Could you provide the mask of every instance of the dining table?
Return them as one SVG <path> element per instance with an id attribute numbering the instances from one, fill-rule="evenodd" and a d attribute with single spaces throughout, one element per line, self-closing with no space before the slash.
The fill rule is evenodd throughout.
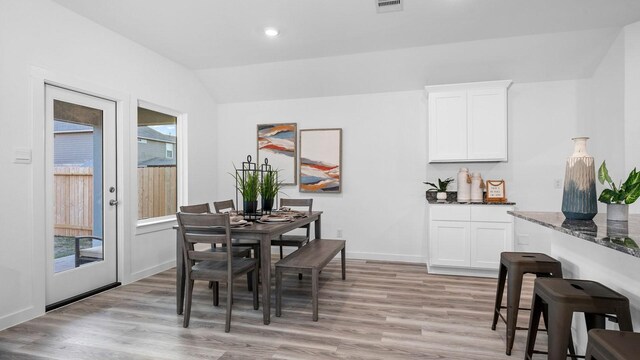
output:
<path id="1" fill-rule="evenodd" d="M 303 217 L 297 217 L 285 222 L 259 222 L 253 219 L 250 225 L 239 227 L 231 227 L 231 238 L 256 240 L 260 241 L 260 275 L 262 287 L 262 299 L 263 321 L 266 326 L 270 323 L 271 303 L 271 240 L 276 239 L 281 235 L 309 224 L 314 223 L 314 236 L 317 240 L 321 238 L 321 219 L 322 211 L 315 211 L 311 212 L 305 212 Z M 186 270 L 182 252 L 183 244 L 183 240 L 179 226 L 174 226 L 176 233 L 176 296 L 177 314 L 183 314 L 184 304 Z"/>

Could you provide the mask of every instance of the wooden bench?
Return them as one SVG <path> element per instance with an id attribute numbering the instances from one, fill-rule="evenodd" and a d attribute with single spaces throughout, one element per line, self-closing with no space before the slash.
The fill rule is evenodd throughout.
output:
<path id="1" fill-rule="evenodd" d="M 318 290 L 319 273 L 340 251 L 341 255 L 342 279 L 346 280 L 345 253 L 345 240 L 314 239 L 275 264 L 276 274 L 276 316 L 281 317 L 282 279 L 282 275 L 284 271 L 288 271 L 298 273 L 311 273 L 312 281 L 312 291 L 313 321 L 318 321 Z"/>

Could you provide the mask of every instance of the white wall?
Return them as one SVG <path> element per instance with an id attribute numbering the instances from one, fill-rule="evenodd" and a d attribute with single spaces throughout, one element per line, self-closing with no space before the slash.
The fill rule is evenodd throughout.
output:
<path id="1" fill-rule="evenodd" d="M 516 203 L 516 210 L 535 211 L 560 211 L 562 199 L 562 188 L 556 188 L 555 182 L 559 181 L 563 184 L 566 157 L 571 154 L 573 147 L 571 138 L 577 136 L 578 118 L 579 108 L 577 103 L 585 83 L 582 80 L 513 84 L 508 91 L 508 122 L 509 144 L 508 162 L 486 163 L 427 164 L 427 178 L 431 181 L 438 178 L 455 177 L 460 167 L 466 167 L 475 172 L 480 172 L 485 180 L 505 179 L 507 199 Z M 537 226 L 531 226 L 523 221 L 515 220 L 516 249 L 522 251 L 537 251 L 548 252 L 550 244 L 548 234 Z"/>
<path id="2" fill-rule="evenodd" d="M 42 119 L 34 119 L 33 109 L 44 99 L 33 99 L 31 85 L 38 86 L 43 84 L 30 84 L 33 66 L 42 69 L 41 73 L 89 87 L 89 91 L 104 91 L 117 97 L 121 105 L 128 106 L 122 113 L 126 126 L 133 123 L 138 99 L 189 114 L 189 185 L 192 202 L 215 199 L 215 172 L 217 167 L 214 141 L 216 132 L 216 105 L 192 72 L 48 0 L 15 1 L 0 0 L 0 117 L 3 129 L 0 133 L 0 162 L 2 171 L 0 197 L 5 205 L 0 210 L 0 283 L 3 289 L 0 293 L 0 329 L 42 314 L 44 310 L 45 242 L 41 218 L 43 199 L 33 198 L 40 190 L 44 154 L 34 151 L 32 165 L 13 164 L 13 152 L 15 148 L 41 149 Z M 136 236 L 135 149 L 135 140 L 127 138 L 123 147 L 127 153 L 122 164 L 125 174 L 123 188 L 119 188 L 125 217 L 120 279 L 126 282 L 172 266 L 175 258 L 175 235 L 167 226 L 156 227 L 157 232 Z"/>
<path id="3" fill-rule="evenodd" d="M 597 167 L 606 160 L 608 169 L 613 179 L 620 179 L 627 174 L 625 160 L 625 144 L 623 132 L 625 117 L 625 79 L 624 58 L 625 50 L 624 31 L 621 31 L 617 38 L 612 44 L 607 54 L 599 65 L 589 83 L 590 94 L 582 104 L 582 107 L 589 110 L 582 119 L 585 126 L 584 135 L 589 136 L 589 152 L 594 158 Z M 599 212 L 606 212 L 606 204 L 598 203 Z M 597 183 L 598 193 L 605 187 Z"/>
<path id="4" fill-rule="evenodd" d="M 347 252 L 350 257 L 412 261 L 421 261 L 424 202 L 424 166 L 426 159 L 426 104 L 422 91 L 375 94 L 228 104 L 219 105 L 218 192 L 220 198 L 236 198 L 232 177 L 226 173 L 233 171 L 232 163 L 239 165 L 248 153 L 254 155 L 256 151 L 256 123 L 296 122 L 299 129 L 343 127 L 343 191 L 339 194 L 314 194 L 314 209 L 323 210 L 322 237 L 335 238 L 339 229 L 343 229 L 343 238 L 348 239 Z M 299 194 L 296 187 L 288 187 L 283 190 L 289 197 L 310 197 L 308 193 Z"/>
<path id="5" fill-rule="evenodd" d="M 314 196 L 314 208 L 325 211 L 322 236 L 335 237 L 337 229 L 342 229 L 348 244 L 348 256 L 361 258 L 421 261 L 426 256 L 424 218 L 425 203 L 423 181 L 454 176 L 462 164 L 427 164 L 427 130 L 426 99 L 422 91 L 226 104 L 219 105 L 219 147 L 218 192 L 221 196 L 234 197 L 233 179 L 226 173 L 232 170 L 232 162 L 239 164 L 246 154 L 255 154 L 256 123 L 297 122 L 299 129 L 311 128 L 340 127 L 344 128 L 343 149 L 344 191 L 338 195 L 320 194 Z M 560 211 L 563 190 L 554 188 L 554 179 L 563 179 L 565 159 L 572 151 L 571 137 L 576 136 L 579 91 L 584 81 L 559 81 L 513 85 L 509 91 L 509 161 L 504 163 L 488 163 L 465 164 L 471 169 L 482 172 L 485 179 L 506 179 L 508 199 L 516 202 L 519 209 L 534 211 Z M 548 235 L 534 227 L 524 229 L 531 245 L 522 248 L 544 250 L 549 248 Z M 283 191 L 292 197 L 305 197 L 307 193 L 299 194 L 294 187 Z"/>
<path id="6" fill-rule="evenodd" d="M 640 168 L 640 126 L 640 90 L 640 22 L 626 26 L 624 31 L 625 53 L 625 62 L 624 66 L 625 78 L 625 91 L 624 95 L 625 103 L 625 127 L 624 131 L 625 147 L 625 160 L 627 173 L 636 167 Z M 630 212 L 635 213 L 640 213 L 640 202 L 637 202 L 630 207 Z"/>

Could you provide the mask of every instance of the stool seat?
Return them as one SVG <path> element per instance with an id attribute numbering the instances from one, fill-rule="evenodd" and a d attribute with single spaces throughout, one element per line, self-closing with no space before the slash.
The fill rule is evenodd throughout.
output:
<path id="1" fill-rule="evenodd" d="M 630 360 L 637 359 L 640 355 L 640 333 L 599 329 L 594 329 L 588 332 L 588 340 L 586 360 Z"/>
<path id="2" fill-rule="evenodd" d="M 571 323 L 574 311 L 584 313 L 587 330 L 605 328 L 605 316 L 611 314 L 616 315 L 620 329 L 626 331 L 633 331 L 628 299 L 622 295 L 597 282 L 586 280 L 546 278 L 537 278 L 534 285 L 534 292 L 526 350 L 525 358 L 530 359 L 533 353 L 541 313 L 545 312 L 548 337 L 548 360 L 565 360 L 567 349 L 573 350 L 571 343 Z"/>
<path id="3" fill-rule="evenodd" d="M 510 356 L 515 337 L 515 330 L 527 329 L 517 327 L 517 322 L 523 277 L 527 273 L 534 274 L 538 277 L 562 277 L 562 271 L 560 262 L 547 255 L 542 253 L 524 252 L 502 252 L 501 254 L 493 322 L 491 328 L 495 331 L 498 318 L 502 318 L 506 324 L 506 354 Z M 502 300 L 506 281 L 508 276 L 507 299 L 507 315 L 505 319 L 499 311 L 503 309 Z"/>
<path id="4" fill-rule="evenodd" d="M 542 253 L 524 252 L 501 252 L 501 263 L 532 263 L 538 266 L 543 263 L 557 264 L 559 262 L 557 260 L 547 255 Z"/>
<path id="5" fill-rule="evenodd" d="M 539 279 L 539 291 L 540 295 L 553 301 L 571 303 L 575 306 L 582 305 L 592 305 L 594 300 L 604 300 L 608 302 L 621 301 L 625 303 L 628 299 L 605 286 L 597 282 L 589 280 L 567 279 L 554 279 L 549 278 L 545 279 Z"/>
<path id="6" fill-rule="evenodd" d="M 590 309 L 597 313 L 613 313 L 619 307 L 628 307 L 628 299 L 624 296 L 595 281 L 572 279 L 541 278 L 536 280 L 535 286 L 537 294 L 547 303 L 552 302 L 569 306 L 581 312 L 591 312 Z"/>

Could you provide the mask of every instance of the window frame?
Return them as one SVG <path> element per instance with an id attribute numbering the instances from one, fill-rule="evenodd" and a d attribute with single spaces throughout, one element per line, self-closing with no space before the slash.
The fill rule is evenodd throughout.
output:
<path id="1" fill-rule="evenodd" d="M 177 199 L 176 209 L 183 205 L 188 197 L 188 190 L 187 186 L 188 182 L 187 145 L 187 114 L 182 112 L 141 100 L 138 100 L 135 110 L 135 131 L 134 135 L 136 139 L 134 169 L 137 169 L 138 145 L 137 135 L 138 121 L 138 108 L 142 108 L 166 114 L 171 116 L 176 117 L 176 142 L 173 153 L 176 160 L 177 167 L 176 174 Z M 163 230 L 172 226 L 176 219 L 175 214 L 171 214 L 163 216 L 144 219 L 138 219 L 138 198 L 139 190 L 137 187 L 137 170 L 134 170 L 135 178 L 135 207 L 137 234 L 141 234 L 151 232 Z M 175 154 L 176 150 L 178 154 Z"/>

